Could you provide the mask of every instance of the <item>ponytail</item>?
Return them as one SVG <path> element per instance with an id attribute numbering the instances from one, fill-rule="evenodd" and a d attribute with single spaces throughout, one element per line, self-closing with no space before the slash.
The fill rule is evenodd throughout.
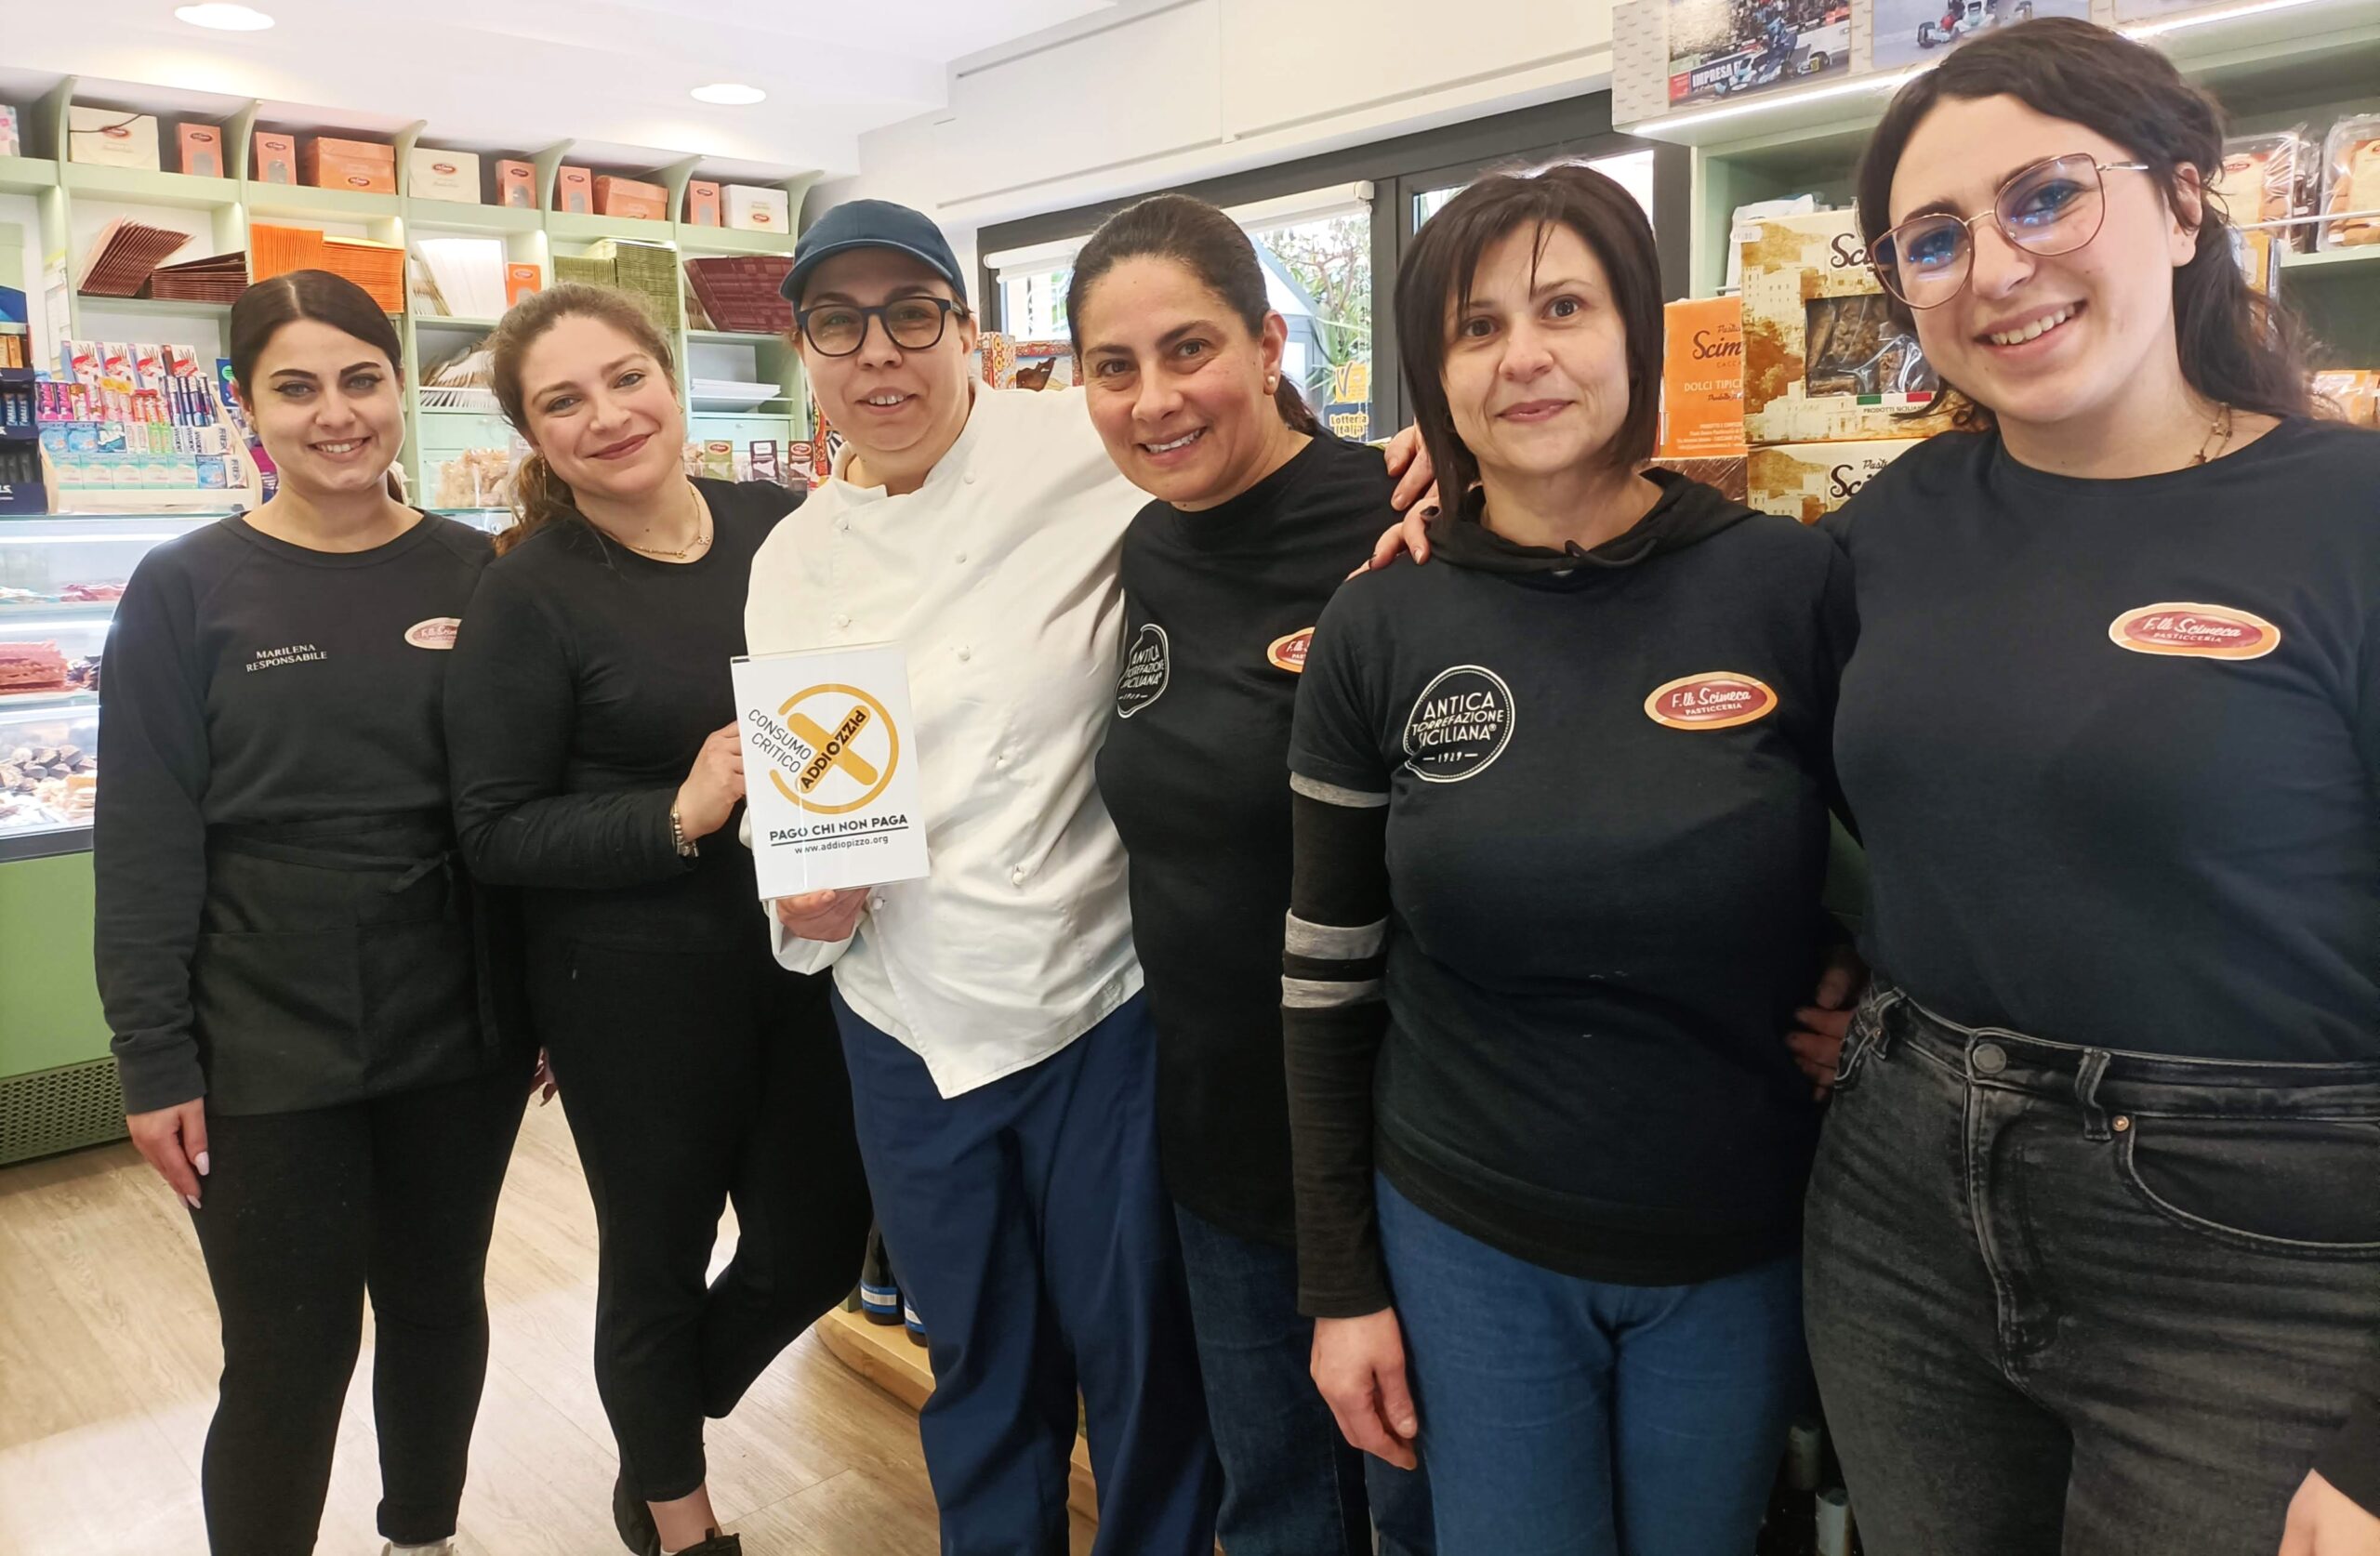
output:
<path id="1" fill-rule="evenodd" d="M 543 454 L 531 452 L 514 472 L 511 506 L 516 521 L 495 537 L 496 552 L 501 556 L 548 525 L 575 516 L 575 494 L 554 471 Z"/>
<path id="2" fill-rule="evenodd" d="M 1319 435 L 1323 429 L 1318 417 L 1294 382 L 1285 375 L 1280 379 L 1274 394 L 1274 403 L 1283 421 L 1292 431 L 1310 436 Z"/>

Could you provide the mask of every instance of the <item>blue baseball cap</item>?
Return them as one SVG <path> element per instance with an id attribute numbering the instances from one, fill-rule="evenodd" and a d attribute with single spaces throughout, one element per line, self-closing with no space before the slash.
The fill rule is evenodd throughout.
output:
<path id="1" fill-rule="evenodd" d="M 963 304 L 968 291 L 956 257 L 939 228 L 919 211 L 894 203 L 871 199 L 851 201 L 829 210 L 799 238 L 792 269 L 780 288 L 781 295 L 799 308 L 803 284 L 815 267 L 828 257 L 853 249 L 875 247 L 890 249 L 917 258 L 950 283 Z"/>

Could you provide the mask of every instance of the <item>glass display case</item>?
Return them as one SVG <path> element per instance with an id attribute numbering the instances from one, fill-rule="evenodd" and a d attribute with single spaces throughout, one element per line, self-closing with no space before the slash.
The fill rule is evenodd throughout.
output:
<path id="1" fill-rule="evenodd" d="M 136 564 L 152 547 L 217 521 L 220 514 L 123 517 L 64 515 L 0 519 L 0 862 L 87 851 L 99 771 L 98 686 L 106 635 L 118 599 Z"/>

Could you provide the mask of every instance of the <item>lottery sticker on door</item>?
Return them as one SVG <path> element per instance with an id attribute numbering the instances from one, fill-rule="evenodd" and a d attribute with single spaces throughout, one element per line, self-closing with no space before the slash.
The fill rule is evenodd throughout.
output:
<path id="1" fill-rule="evenodd" d="M 738 658 L 732 666 L 744 758 L 750 837 L 762 899 L 922 878 L 929 871 L 905 653 L 896 644 Z"/>

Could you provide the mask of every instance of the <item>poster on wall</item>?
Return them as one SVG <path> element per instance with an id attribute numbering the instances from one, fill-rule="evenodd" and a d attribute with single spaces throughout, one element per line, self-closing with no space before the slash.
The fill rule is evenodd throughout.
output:
<path id="1" fill-rule="evenodd" d="M 1669 106 L 1673 109 L 1825 78 L 1839 78 L 1850 69 L 1851 0 L 1668 0 Z"/>
<path id="2" fill-rule="evenodd" d="M 1871 61 L 1876 70 L 1885 70 L 1931 59 L 1944 50 L 2002 24 L 2055 15 L 2090 20 L 2092 0 L 1871 0 L 1873 23 Z"/>

